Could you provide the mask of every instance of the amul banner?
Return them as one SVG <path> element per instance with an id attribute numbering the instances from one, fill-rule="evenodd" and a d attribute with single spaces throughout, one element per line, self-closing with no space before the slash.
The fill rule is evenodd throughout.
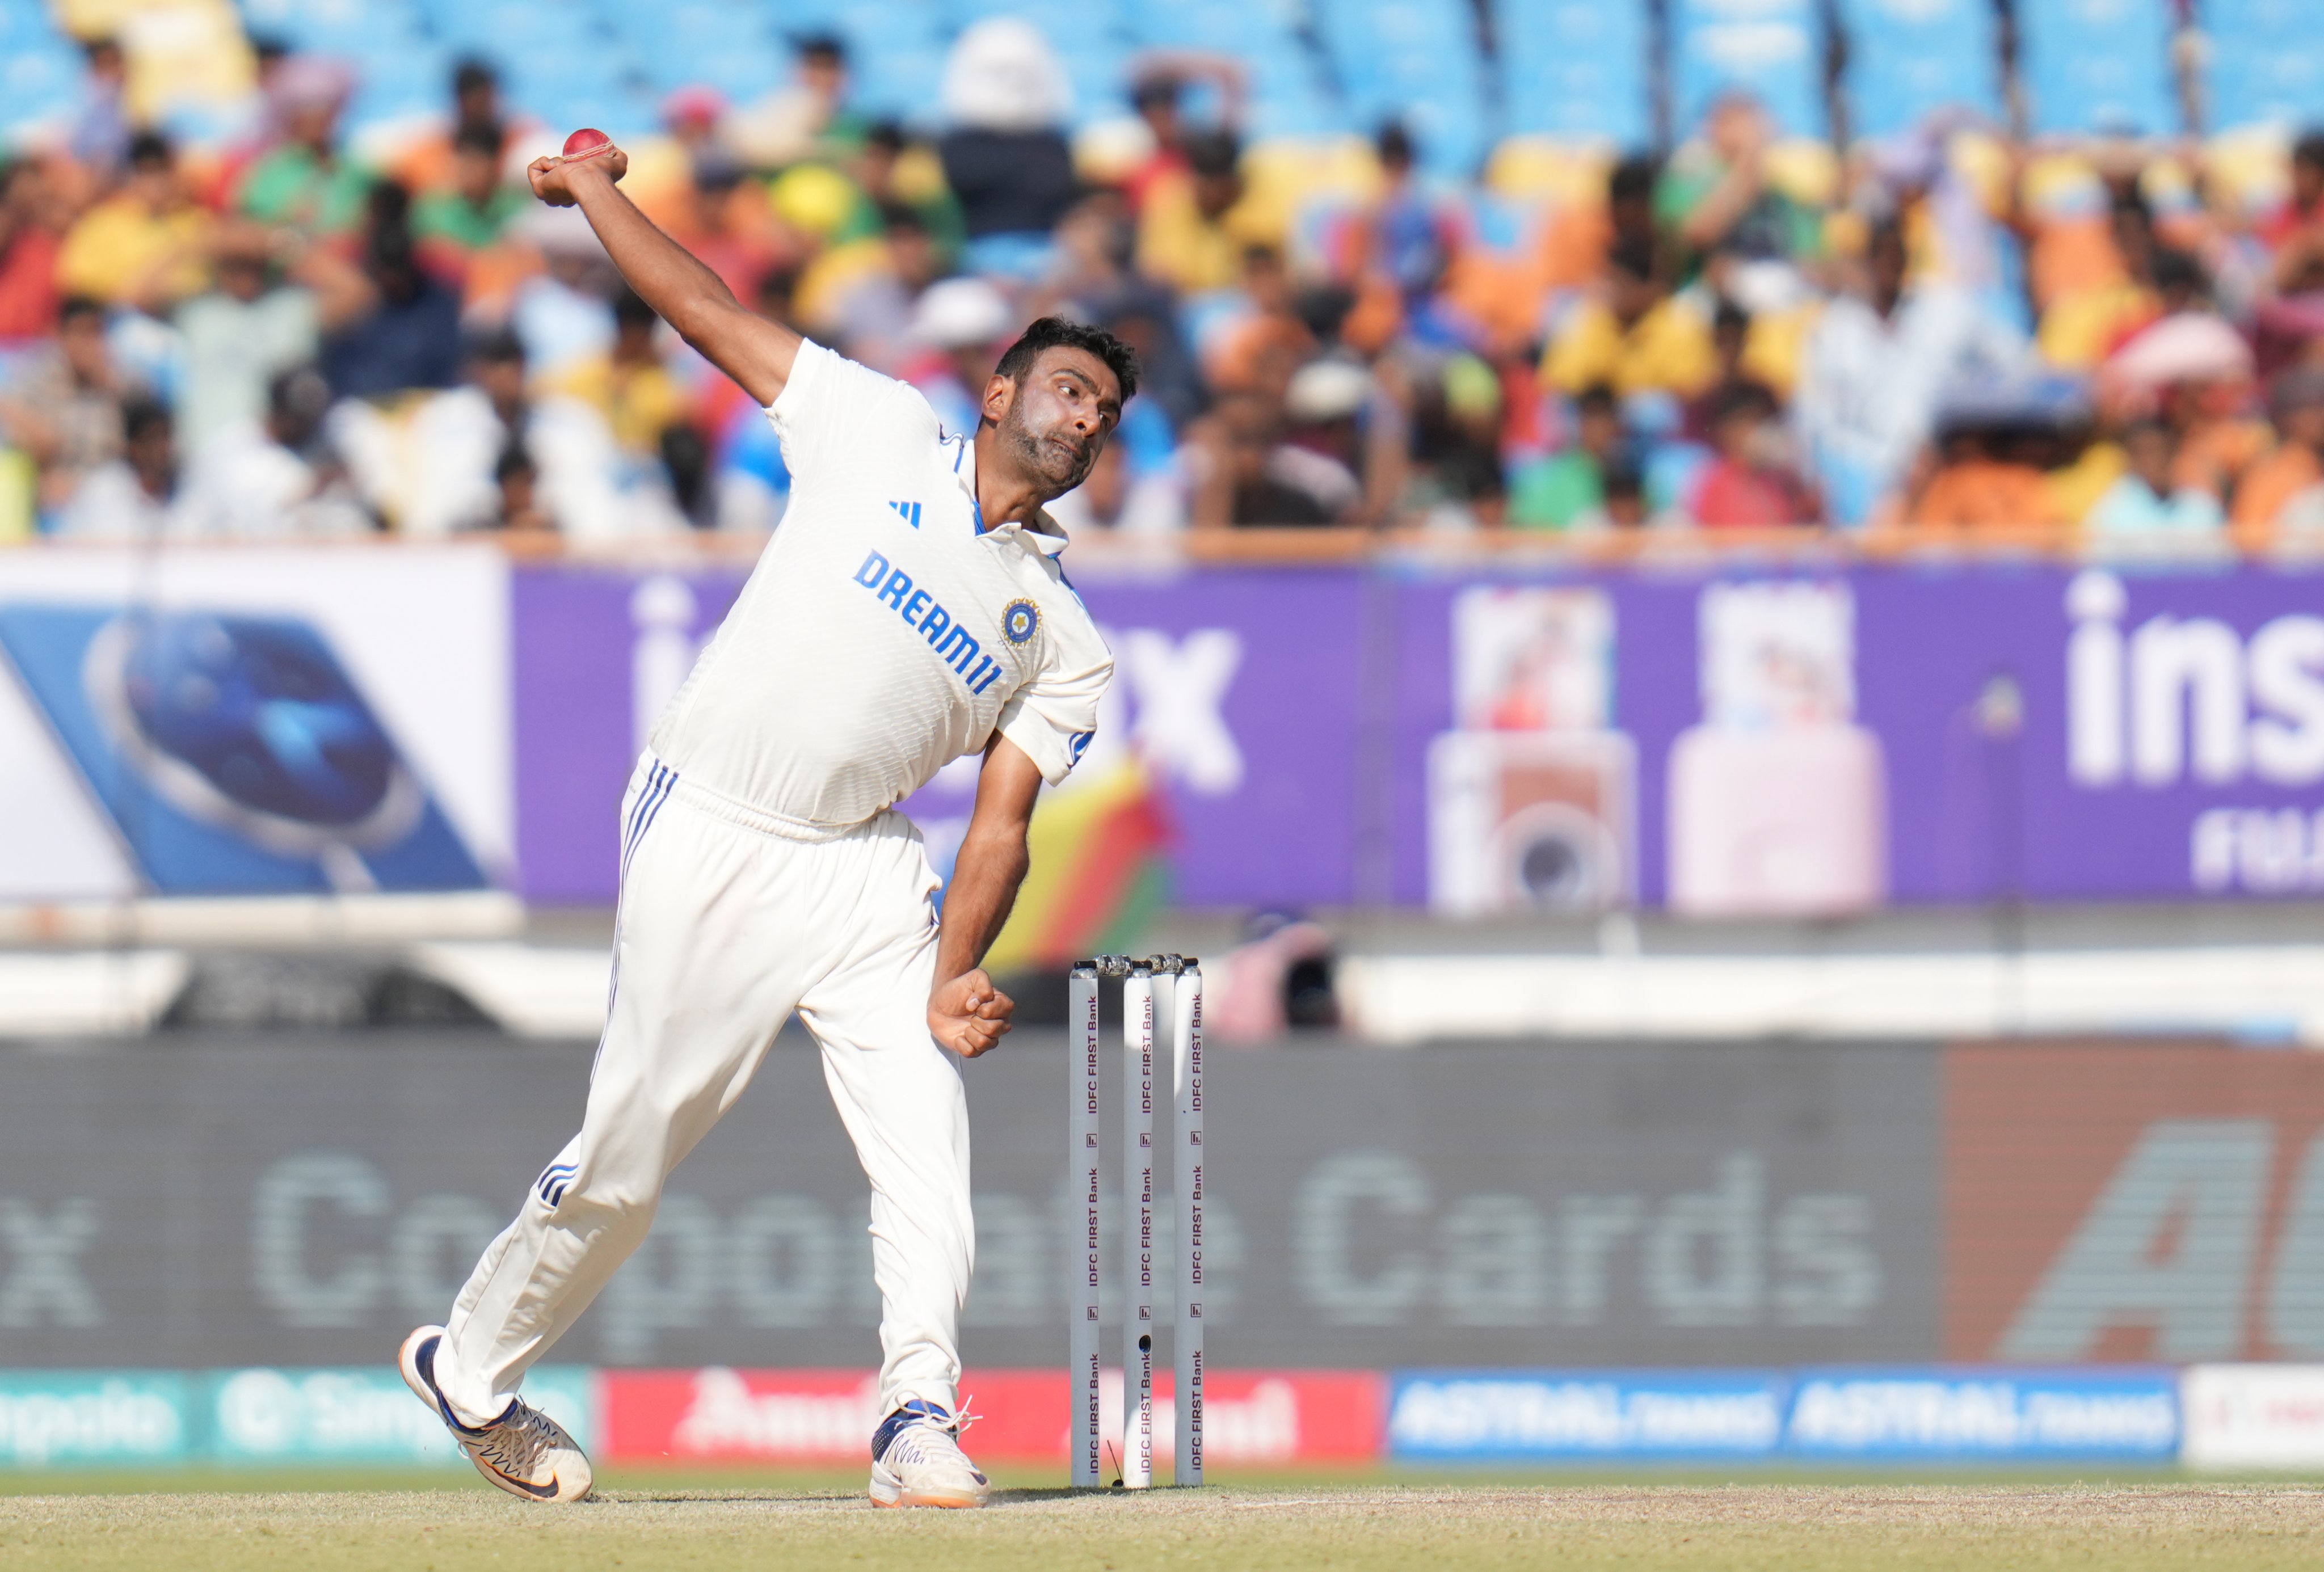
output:
<path id="1" fill-rule="evenodd" d="M 859 1371 L 709 1369 L 604 1372 L 602 1379 L 606 1457 L 614 1460 L 669 1463 L 832 1464 L 862 1462 L 880 1416 L 876 1376 Z M 1206 1456 L 1216 1465 L 1279 1466 L 1301 1463 L 1373 1461 L 1379 1455 L 1385 1380 L 1372 1372 L 1215 1371 L 1209 1376 L 1205 1397 Z M 1060 1369 L 964 1372 L 962 1404 L 978 1416 L 968 1445 L 980 1459 L 1064 1461 L 1068 1455 L 1069 1381 Z M 1173 1381 L 1166 1373 L 1157 1377 L 1156 1455 L 1168 1458 L 1177 1417 Z M 1105 1382 L 1103 1434 L 1118 1437 L 1122 1430 L 1118 1370 Z"/>

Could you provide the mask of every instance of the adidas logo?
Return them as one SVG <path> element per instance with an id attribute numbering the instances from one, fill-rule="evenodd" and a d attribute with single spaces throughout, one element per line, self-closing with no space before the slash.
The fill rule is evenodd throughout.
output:
<path id="1" fill-rule="evenodd" d="M 918 501 L 890 501 L 888 505 L 916 529 L 920 527 L 922 504 Z"/>

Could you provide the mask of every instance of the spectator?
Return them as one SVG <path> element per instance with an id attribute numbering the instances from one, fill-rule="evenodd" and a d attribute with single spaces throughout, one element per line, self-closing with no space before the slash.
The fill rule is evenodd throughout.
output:
<path id="1" fill-rule="evenodd" d="M 993 285 L 980 278 L 961 278 L 942 281 L 922 294 L 915 311 L 910 336 L 923 352 L 905 376 L 927 400 L 945 431 L 969 434 L 977 429 L 984 389 L 1014 325 L 1007 300 Z"/>
<path id="2" fill-rule="evenodd" d="M 890 214 L 908 209 L 935 249 L 936 262 L 947 266 L 967 239 L 959 203 L 945 186 L 942 166 L 932 149 L 910 140 L 898 122 L 887 119 L 869 126 L 851 169 L 864 199 L 876 210 Z M 892 241 L 895 225 L 890 218 L 882 222 Z"/>
<path id="3" fill-rule="evenodd" d="M 1601 512 L 1606 501 L 1604 485 L 1607 473 L 1623 457 L 1626 437 L 1617 397 L 1610 386 L 1600 382 L 1583 390 L 1574 400 L 1574 443 L 1559 454 L 1535 461 L 1518 472 L 1512 491 L 1508 520 L 1514 527 L 1531 529 L 1573 529 Z"/>
<path id="4" fill-rule="evenodd" d="M 107 345 L 105 308 L 87 297 L 69 297 L 61 303 L 57 339 L 21 362 L 0 396 L 0 433 L 31 455 L 39 471 L 38 504 L 44 512 L 66 505 L 88 473 L 119 456 L 124 446 L 123 406 L 127 397 L 146 391 L 118 368 Z"/>
<path id="5" fill-rule="evenodd" d="M 1046 253 L 1047 235 L 1080 194 L 1069 146 L 1061 129 L 1070 105 L 1070 90 L 1062 69 L 1038 31 L 1012 17 L 992 17 L 972 24 L 961 33 L 945 65 L 941 96 L 950 127 L 938 145 L 945 181 L 960 204 L 967 236 L 997 262 L 1021 264 L 1017 253 L 1032 258 Z"/>
<path id="6" fill-rule="evenodd" d="M 1275 244 L 1256 204 L 1250 201 L 1240 167 L 1240 150 L 1231 132 L 1214 130 L 1194 134 L 1185 143 L 1186 170 L 1160 175 L 1150 188 L 1139 221 L 1136 257 L 1139 271 L 1150 279 L 1186 292 L 1227 289 L 1238 281 L 1248 248 Z"/>
<path id="7" fill-rule="evenodd" d="M 484 133 L 499 140 L 493 152 L 495 178 L 516 137 L 503 99 L 498 71 L 488 62 L 470 56 L 456 62 L 452 78 L 453 112 L 449 124 L 441 131 L 420 139 L 390 166 L 389 175 L 414 193 L 435 194 L 463 184 L 459 166 L 463 138 L 475 144 Z"/>
<path id="8" fill-rule="evenodd" d="M 171 145 L 161 134 L 144 131 L 132 139 L 126 150 L 126 175 L 118 192 L 88 210 L 69 229 L 57 262 L 57 280 L 61 290 L 111 304 L 161 313 L 207 285 L 204 251 L 213 216 L 189 200 L 180 179 Z"/>
<path id="9" fill-rule="evenodd" d="M 343 537 L 369 533 L 372 520 L 355 497 L 342 464 L 324 437 L 324 420 L 331 403 L 331 389 L 312 367 L 298 367 L 277 374 L 269 383 L 263 419 L 240 421 L 219 433 L 190 464 L 174 524 L 176 532 L 193 538 L 239 539 Z"/>
<path id="10" fill-rule="evenodd" d="M 817 32 L 795 41 L 794 80 L 726 116 L 722 134 L 726 145 L 756 169 L 778 169 L 814 156 L 844 157 L 861 145 L 868 126 L 862 117 L 847 108 L 849 83 L 845 46 L 836 35 Z"/>
<path id="11" fill-rule="evenodd" d="M 281 373 L 315 361 L 322 330 L 349 322 L 371 305 L 371 285 L 354 269 L 322 250 L 303 247 L 285 231 L 279 236 L 244 219 L 221 223 L 212 247 L 215 287 L 181 306 L 175 317 L 183 348 L 179 391 L 180 433 L 185 451 L 198 455 L 221 430 L 259 420 L 267 407 L 269 384 Z"/>
<path id="12" fill-rule="evenodd" d="M 0 350 L 17 341 L 45 336 L 55 330 L 60 297 L 55 277 L 62 241 L 64 205 L 59 198 L 54 181 L 43 161 L 27 158 L 0 163 Z"/>
<path id="13" fill-rule="evenodd" d="M 168 529 L 178 484 L 172 420 L 167 406 L 149 397 L 135 394 L 122 406 L 123 453 L 91 469 L 63 510 L 54 532 L 60 538 L 81 540 L 156 539 Z"/>
<path id="14" fill-rule="evenodd" d="M 1657 277 L 1652 247 L 1633 238 L 1615 246 L 1595 293 L 1573 305 L 1554 332 L 1540 369 L 1545 382 L 1572 395 L 1598 383 L 1609 384 L 1623 397 L 1651 391 L 1685 397 L 1703 391 L 1719 372 L 1708 321 L 1692 299 L 1673 297 Z"/>
<path id="15" fill-rule="evenodd" d="M 2234 492 L 2232 519 L 2236 542 L 2247 552 L 2264 552 L 2278 545 L 2288 533 L 2311 533 L 2324 525 L 2324 368 L 2310 366 L 2289 371 L 2278 380 L 2271 400 L 2279 438 L 2275 450 L 2248 471 Z"/>
<path id="16" fill-rule="evenodd" d="M 540 502 L 539 492 L 540 472 L 522 441 L 513 438 L 505 445 L 493 465 L 493 480 L 498 490 L 499 507 L 489 521 L 476 526 L 519 537 L 554 538 L 555 522 Z"/>
<path id="17" fill-rule="evenodd" d="M 1150 150 L 1123 182 L 1122 188 L 1134 214 L 1141 210 L 1154 185 L 1164 177 L 1188 170 L 1185 145 L 1191 130 L 1183 113 L 1183 97 L 1189 82 L 1207 81 L 1216 88 L 1221 99 L 1220 124 L 1231 128 L 1239 124 L 1249 78 L 1241 62 L 1232 57 L 1193 51 L 1172 51 L 1147 56 L 1131 88 L 1131 106 L 1150 139 Z"/>
<path id="18" fill-rule="evenodd" d="M 612 302 L 616 334 L 606 350 L 581 358 L 560 373 L 542 377 L 544 390 L 573 398 L 598 411 L 622 446 L 633 455 L 659 455 L 665 434 L 685 418 L 685 399 L 662 360 L 655 339 L 661 322 L 650 306 L 625 287 Z"/>
<path id="19" fill-rule="evenodd" d="M 1940 459 L 1923 485 L 1895 510 L 1908 527 L 1926 530 L 2013 533 L 2065 523 L 2043 469 L 2024 456 L 2024 442 L 2008 431 L 1965 426 L 1939 434 Z"/>
<path id="20" fill-rule="evenodd" d="M 1580 531 L 1607 530 L 1630 532 L 1649 527 L 1651 520 L 1644 470 L 1634 459 L 1622 455 L 1606 466 L 1602 483 L 1603 500 L 1600 509 L 1578 516 L 1572 528 Z"/>
<path id="21" fill-rule="evenodd" d="M 2205 488 L 2179 485 L 2173 476 L 2178 446 L 2177 434 L 2163 420 L 2149 418 L 2134 421 L 2125 429 L 2122 439 L 2127 471 L 2098 501 L 2084 522 L 2087 536 L 2095 541 L 2168 536 L 2206 538 L 2217 533 L 2226 520 L 2218 496 Z"/>
<path id="22" fill-rule="evenodd" d="M 696 150 L 691 170 L 691 199 L 671 234 L 743 300 L 755 300 L 765 276 L 786 259 L 770 234 L 771 217 L 763 191 L 748 179 L 742 165 L 724 149 L 713 145 Z M 603 256 L 586 221 L 574 210 L 540 209 L 568 221 L 533 233 L 556 243 L 568 261 L 594 251 Z"/>
<path id="23" fill-rule="evenodd" d="M 360 305 L 323 343 L 319 366 L 334 391 L 341 398 L 376 398 L 412 390 L 449 387 L 457 378 L 460 308 L 457 297 L 421 269 L 409 225 L 408 197 L 400 186 L 383 181 L 373 193 L 363 272 L 367 289 Z"/>
<path id="24" fill-rule="evenodd" d="M 125 102 L 127 62 L 120 41 L 108 35 L 91 40 L 83 46 L 88 75 L 84 78 L 82 103 L 66 134 L 65 148 L 75 161 L 102 179 L 108 179 L 122 166 L 133 136 Z"/>
<path id="25" fill-rule="evenodd" d="M 614 471 L 615 446 L 602 417 L 577 400 L 556 394 L 530 398 L 523 345 L 504 328 L 473 343 L 465 359 L 466 385 L 429 397 L 401 418 L 359 403 L 342 403 L 332 420 L 365 500 L 409 537 L 433 538 L 493 526 L 505 513 L 498 462 L 512 442 L 521 442 L 539 473 L 538 500 L 564 537 L 598 540 L 659 529 L 669 512 L 624 506 Z"/>
<path id="26" fill-rule="evenodd" d="M 1199 530 L 1240 526 L 1297 527 L 1337 524 L 1351 519 L 1361 499 L 1362 485 L 1345 465 L 1321 454 L 1286 444 L 1282 411 L 1261 396 L 1244 393 L 1222 398 L 1214 411 L 1189 431 L 1194 491 L 1191 522 Z"/>
<path id="27" fill-rule="evenodd" d="M 1816 500 L 1793 469 L 1775 395 L 1761 385 L 1743 381 L 1728 388 L 1712 417 L 1712 437 L 1716 457 L 1699 475 L 1689 511 L 1698 525 L 1708 529 L 1784 527 L 1816 521 L 1821 514 Z"/>
<path id="28" fill-rule="evenodd" d="M 1832 299 L 1809 335 L 1794 407 L 1794 425 L 1805 457 L 1829 501 L 1834 522 L 1854 526 L 1871 519 L 1878 503 L 1903 483 L 1907 468 L 1930 435 L 1939 400 L 1948 387 L 1974 379 L 2006 377 L 2022 364 L 2025 346 L 2009 327 L 1979 310 L 1972 298 L 1954 285 L 1931 282 L 1907 287 L 1908 253 L 1903 225 L 1892 220 L 1875 225 L 1866 244 L 1867 287 Z"/>
<path id="29" fill-rule="evenodd" d="M 374 179 L 369 171 L 343 155 L 338 144 L 338 120 L 352 85 L 346 69 L 333 61 L 304 56 L 289 59 L 277 71 L 269 96 L 281 132 L 280 142 L 249 168 L 242 180 L 236 203 L 243 212 L 267 224 L 287 225 L 312 237 L 343 236 L 355 231 L 364 217 L 365 198 Z"/>
<path id="30" fill-rule="evenodd" d="M 1367 219 L 1365 250 L 1370 267 L 1386 276 L 1404 298 L 1408 310 L 1423 302 L 1441 283 L 1452 249 L 1443 214 L 1418 185 L 1416 171 L 1417 151 L 1410 133 L 1397 121 L 1385 124 L 1374 142 L 1383 189 Z"/>
<path id="31" fill-rule="evenodd" d="M 465 283 L 473 257 L 499 244 L 514 219 L 529 206 L 529 197 L 502 179 L 503 133 L 498 125 L 462 126 L 453 137 L 449 182 L 438 188 L 424 190 L 413 207 L 412 226 L 421 257 L 440 278 L 456 289 Z"/>
<path id="32" fill-rule="evenodd" d="M 2310 131 L 2295 142 L 2290 162 L 2290 189 L 2282 205 L 2258 225 L 2258 236 L 2276 256 L 2274 283 L 2283 292 L 2298 292 L 2313 287 L 2309 273 L 2324 256 L 2324 132 Z"/>
<path id="33" fill-rule="evenodd" d="M 1688 278 L 1714 253 L 1724 251 L 1747 261 L 1787 263 L 1814 256 L 1820 249 L 1820 231 L 1815 216 L 1769 182 L 1766 160 L 1775 129 L 1763 107 L 1747 93 L 1728 94 L 1710 108 L 1701 138 L 1681 149 L 1661 178 L 1655 198 L 1657 218 L 1680 244 Z"/>
<path id="34" fill-rule="evenodd" d="M 512 295 L 508 320 L 523 345 L 535 376 L 553 378 L 610 348 L 616 330 L 610 298 L 621 285 L 589 223 L 577 208 L 552 208 L 535 204 L 521 222 L 522 234 L 538 247 L 547 269 L 522 280 Z"/>
<path id="35" fill-rule="evenodd" d="M 1472 354 L 1460 353 L 1446 358 L 1430 376 L 1416 379 L 1411 398 L 1411 462 L 1402 501 L 1404 511 L 1425 515 L 1433 527 L 1462 529 L 1501 525 L 1506 516 L 1506 490 L 1499 447 L 1502 399 L 1499 380 L 1489 363 Z"/>

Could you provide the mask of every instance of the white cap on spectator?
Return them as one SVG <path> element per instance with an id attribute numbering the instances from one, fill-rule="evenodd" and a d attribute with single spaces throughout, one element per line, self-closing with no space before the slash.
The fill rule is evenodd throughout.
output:
<path id="1" fill-rule="evenodd" d="M 1306 424 L 1320 424 L 1351 417 L 1362 408 L 1371 392 L 1372 378 L 1364 368 L 1342 359 L 1323 358 L 1310 362 L 1293 375 L 1286 392 L 1286 411 L 1293 420 Z"/>
<path id="2" fill-rule="evenodd" d="M 1010 310 L 1005 299 L 992 284 L 981 278 L 966 277 L 938 281 L 923 293 L 916 307 L 911 325 L 911 336 L 921 344 L 942 350 L 992 345 L 1006 335 L 1010 326 Z"/>
<path id="3" fill-rule="evenodd" d="M 586 216 L 577 206 L 563 207 L 537 205 L 526 212 L 520 223 L 521 236 L 549 256 L 596 257 L 604 250 Z"/>
<path id="4" fill-rule="evenodd" d="M 945 115 L 954 125 L 997 131 L 1029 131 L 1061 124 L 1072 108 L 1071 87 L 1064 70 L 1039 30 L 1014 17 L 993 17 L 974 23 L 962 32 L 945 63 L 940 94 Z"/>

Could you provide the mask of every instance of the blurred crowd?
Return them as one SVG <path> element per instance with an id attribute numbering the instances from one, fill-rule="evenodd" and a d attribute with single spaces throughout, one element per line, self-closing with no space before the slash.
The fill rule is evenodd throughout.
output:
<path id="1" fill-rule="evenodd" d="M 1098 472 L 1054 510 L 1074 532 L 1333 526 L 1605 536 L 1622 531 L 1844 529 L 1906 540 L 1979 538 L 2094 549 L 2151 544 L 2259 552 L 2324 538 L 2324 135 L 2231 150 L 2105 140 L 2037 147 L 1953 118 L 1845 154 L 1780 142 L 1749 97 L 1722 98 L 1666 157 L 1508 144 L 1470 182 L 1431 179 L 1411 132 L 1387 123 L 1368 144 L 1246 144 L 1238 131 L 1244 69 L 1228 57 L 1157 52 L 1135 61 L 1135 120 L 1069 139 L 1064 71 L 1036 30 L 1004 19 L 969 27 L 945 67 L 941 132 L 925 135 L 852 110 L 846 51 L 832 37 L 798 39 L 791 78 L 741 104 L 700 87 L 669 96 L 658 135 L 632 142 L 625 190 L 755 308 L 921 389 L 950 427 L 969 427 L 983 378 L 1023 323 L 1050 311 L 1102 323 L 1139 348 L 1147 376 Z M 567 132 L 513 115 L 489 65 L 461 64 L 438 124 L 358 155 L 340 126 L 355 79 L 338 62 L 258 47 L 263 117 L 231 146 L 182 150 L 125 113 L 119 48 L 89 43 L 84 106 L 62 133 L 0 164 L 0 537 L 266 538 L 491 531 L 583 542 L 776 526 L 788 489 L 779 444 L 758 411 L 623 287 L 581 216 L 531 200 L 521 170 Z"/>

